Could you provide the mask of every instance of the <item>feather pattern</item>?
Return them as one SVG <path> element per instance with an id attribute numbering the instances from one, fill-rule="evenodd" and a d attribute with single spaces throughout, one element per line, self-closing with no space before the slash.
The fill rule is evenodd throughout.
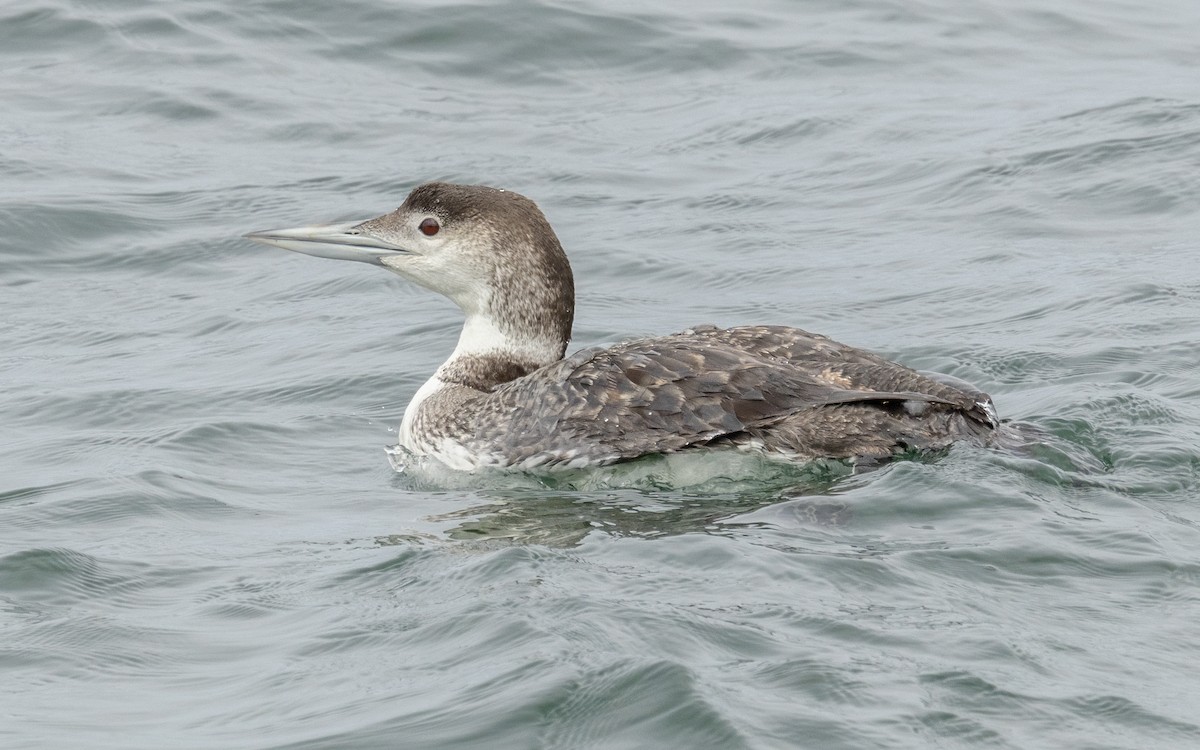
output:
<path id="1" fill-rule="evenodd" d="M 605 349 L 587 349 L 485 392 L 444 394 L 454 400 L 455 422 L 420 426 L 434 442 L 449 438 L 495 463 L 511 466 L 538 466 L 607 464 L 652 453 L 667 453 L 703 447 L 753 447 L 792 458 L 883 458 L 906 449 L 934 449 L 966 437 L 984 438 L 996 426 L 987 394 L 948 384 L 867 352 L 798 329 L 778 326 L 754 326 L 722 329 L 706 325 L 668 336 L 633 341 Z"/>

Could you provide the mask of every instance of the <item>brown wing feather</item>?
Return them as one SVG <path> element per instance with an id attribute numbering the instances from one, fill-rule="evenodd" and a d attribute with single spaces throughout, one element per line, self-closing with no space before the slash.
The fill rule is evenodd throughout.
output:
<path id="1" fill-rule="evenodd" d="M 988 423 L 985 394 L 954 387 L 872 354 L 797 329 L 761 326 L 728 329 L 700 328 L 665 337 L 636 341 L 601 350 L 588 350 L 503 385 L 486 397 L 487 411 L 500 418 L 481 422 L 502 425 L 505 433 L 499 440 L 514 461 L 536 455 L 553 445 L 592 460 L 608 461 L 677 450 L 740 435 L 757 435 L 797 415 L 839 405 L 862 404 L 894 412 L 906 402 L 932 404 L 943 411 L 958 412 L 981 423 Z M 822 416 L 813 422 L 837 424 Z M 495 434 L 485 437 L 495 445 Z"/>

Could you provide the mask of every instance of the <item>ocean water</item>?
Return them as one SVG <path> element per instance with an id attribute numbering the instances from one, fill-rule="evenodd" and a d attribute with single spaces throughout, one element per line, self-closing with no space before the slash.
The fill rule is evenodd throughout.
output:
<path id="1" fill-rule="evenodd" d="M 0 748 L 1200 748 L 1200 3 L 1109 0 L 701 2 L 167 2 L 32 0 L 0 4 Z M 795 325 L 974 382 L 994 395 L 1002 416 L 1037 426 L 1046 438 L 1025 452 L 966 447 L 856 475 L 824 464 L 727 478 L 708 463 L 579 482 L 423 481 L 391 470 L 385 454 L 409 397 L 452 348 L 460 320 L 452 304 L 367 265 L 315 260 L 245 242 L 246 231 L 379 215 L 431 178 L 492 184 L 534 197 L 555 225 L 575 267 L 580 300 L 573 349 L 705 323 Z"/>

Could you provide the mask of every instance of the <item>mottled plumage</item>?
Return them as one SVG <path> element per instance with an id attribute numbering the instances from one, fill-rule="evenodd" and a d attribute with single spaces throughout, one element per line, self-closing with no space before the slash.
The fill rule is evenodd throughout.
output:
<path id="1" fill-rule="evenodd" d="M 984 439 L 997 424 L 987 395 L 948 385 L 872 354 L 796 329 L 770 325 L 723 329 L 706 326 L 659 338 L 636 340 L 605 349 L 587 349 L 520 378 L 497 384 L 489 392 L 447 392 L 445 406 L 430 413 L 457 415 L 450 422 L 437 418 L 418 421 L 417 432 L 461 442 L 490 463 L 525 467 L 604 464 L 654 453 L 665 453 L 707 446 L 749 446 L 790 458 L 884 458 L 904 449 L 935 449 L 965 437 Z"/>
<path id="2" fill-rule="evenodd" d="M 902 451 L 937 449 L 963 438 L 987 442 L 999 424 L 989 396 L 949 377 L 923 374 L 870 353 L 797 329 L 777 326 L 699 327 L 669 336 L 627 342 L 607 349 L 588 349 L 561 360 L 570 333 L 574 296 L 569 265 L 549 224 L 532 202 L 516 194 L 483 187 L 433 183 L 416 188 L 398 211 L 360 224 L 258 233 L 253 239 L 316 255 L 363 260 L 383 266 L 451 298 L 465 311 L 466 323 L 456 351 L 410 402 L 400 433 L 402 447 L 414 455 L 432 457 L 460 470 L 491 466 L 530 469 L 608 464 L 649 454 L 720 448 L 752 449 L 790 459 L 833 458 L 883 459 Z"/>

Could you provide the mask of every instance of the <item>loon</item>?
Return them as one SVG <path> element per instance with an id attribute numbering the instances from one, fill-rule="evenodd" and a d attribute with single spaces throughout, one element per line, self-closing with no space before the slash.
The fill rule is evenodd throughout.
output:
<path id="1" fill-rule="evenodd" d="M 574 317 L 574 282 L 568 259 L 548 221 L 533 201 L 517 193 L 491 187 L 433 182 L 416 186 L 397 210 L 367 221 L 254 232 L 247 239 L 318 257 L 359 261 L 378 265 L 454 301 L 466 316 L 455 350 L 409 402 L 398 432 L 400 449 L 418 459 L 432 459 L 463 472 L 489 467 L 517 470 L 571 469 L 611 464 L 644 456 L 707 449 L 741 449 L 793 461 L 821 459 L 879 462 L 905 452 L 938 450 L 962 439 L 988 445 L 1001 426 L 990 396 L 954 377 L 918 371 L 816 334 L 784 326 L 697 327 L 671 335 L 629 341 L 607 348 L 584 349 L 564 359 Z"/>

